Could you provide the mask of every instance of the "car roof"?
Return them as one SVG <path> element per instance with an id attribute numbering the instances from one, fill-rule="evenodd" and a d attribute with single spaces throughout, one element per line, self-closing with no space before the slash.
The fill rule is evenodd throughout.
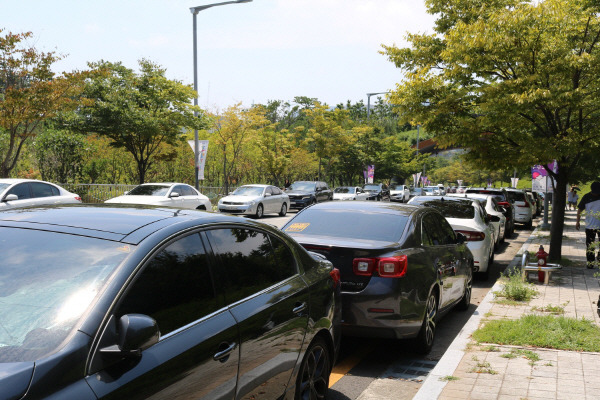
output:
<path id="1" fill-rule="evenodd" d="M 459 197 L 453 196 L 449 196 L 445 195 L 447 196 L 418 196 L 414 198 L 416 203 L 417 202 L 429 202 L 433 201 L 440 202 L 450 201 L 455 202 L 460 202 L 466 204 L 472 204 L 476 200 L 471 199 L 467 199 Z"/>
<path id="2" fill-rule="evenodd" d="M 244 218 L 196 210 L 184 210 L 165 207 L 107 204 L 70 204 L 66 205 L 21 208 L 5 210 L 0 213 L 0 226 L 43 230 L 65 233 L 136 244 L 151 234 L 159 230 L 175 224 L 193 221 L 197 224 L 224 222 L 238 223 L 246 221 L 253 222 Z"/>
<path id="3" fill-rule="evenodd" d="M 346 202 L 328 201 L 330 202 L 326 202 L 318 203 L 305 209 L 306 210 L 316 209 L 323 210 L 329 210 L 333 211 L 338 210 L 362 212 L 363 211 L 382 213 L 409 215 L 421 209 L 421 207 L 405 204 L 401 204 L 389 202 L 358 201 Z"/>
<path id="4" fill-rule="evenodd" d="M 260 184 L 246 184 L 239 187 L 259 187 L 263 188 L 272 186 L 274 185 Z"/>
<path id="5" fill-rule="evenodd" d="M 31 179 L 8 178 L 7 178 L 2 178 L 1 180 L 0 178 L 0 183 L 5 183 L 12 184 L 24 182 L 35 182 L 50 183 L 48 182 L 39 180 Z"/>

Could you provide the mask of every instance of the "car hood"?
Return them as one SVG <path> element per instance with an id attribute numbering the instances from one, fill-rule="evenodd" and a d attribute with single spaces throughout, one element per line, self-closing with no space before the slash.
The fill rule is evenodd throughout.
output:
<path id="1" fill-rule="evenodd" d="M 221 198 L 220 202 L 228 201 L 226 202 L 243 202 L 241 203 L 255 201 L 263 198 L 261 197 L 263 196 L 255 196 L 235 195 L 231 195 Z"/>
<path id="2" fill-rule="evenodd" d="M 289 190 L 285 192 L 285 193 L 289 195 L 311 195 L 309 194 L 315 193 L 314 192 L 298 190 Z"/>
<path id="3" fill-rule="evenodd" d="M 34 362 L 17 362 L 15 363 L 0 363 L 0 398 L 5 399 L 19 399 L 23 397 L 27 391 L 31 380 L 34 368 Z"/>
<path id="4" fill-rule="evenodd" d="M 167 197 L 161 196 L 145 196 L 127 195 L 123 195 L 125 196 L 120 196 L 112 199 L 106 200 L 105 203 L 133 204 L 142 204 L 149 205 L 162 204 L 168 201 Z"/>

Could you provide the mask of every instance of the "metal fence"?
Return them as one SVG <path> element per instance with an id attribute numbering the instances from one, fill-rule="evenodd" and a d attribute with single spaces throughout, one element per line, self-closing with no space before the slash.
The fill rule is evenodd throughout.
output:
<path id="1" fill-rule="evenodd" d="M 138 185 L 116 184 L 59 184 L 69 191 L 79 195 L 84 203 L 102 203 L 108 199 L 120 196 L 136 187 Z M 224 187 L 200 187 L 200 192 L 208 197 L 214 205 L 217 203 L 219 198 L 225 196 Z M 235 188 L 230 187 L 232 192 Z"/>

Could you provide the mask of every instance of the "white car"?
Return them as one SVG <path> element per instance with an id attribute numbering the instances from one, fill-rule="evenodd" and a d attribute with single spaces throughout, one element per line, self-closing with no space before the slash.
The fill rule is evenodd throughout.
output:
<path id="1" fill-rule="evenodd" d="M 494 230 L 485 220 L 484 211 L 479 201 L 475 200 L 446 196 L 418 196 L 411 199 L 408 204 L 426 206 L 434 208 L 441 212 L 450 224 L 455 232 L 460 233 L 466 237 L 466 242 L 467 246 L 473 255 L 475 272 L 479 272 L 484 279 L 487 279 L 489 275 L 489 267 L 493 264 L 494 250 Z"/>
<path id="2" fill-rule="evenodd" d="M 43 181 L 27 179 L 0 179 L 0 210 L 4 210 L 12 208 L 57 204 L 81 203 L 81 198 L 78 194 L 72 193 L 57 185 Z"/>
<path id="3" fill-rule="evenodd" d="M 277 187 L 270 185 L 257 184 L 253 185 L 245 185 L 238 188 L 231 194 L 220 199 L 218 203 L 218 210 L 225 213 L 254 215 L 257 218 L 262 218 L 264 214 L 271 213 L 277 213 L 281 216 L 285 216 L 290 206 L 289 196 Z"/>
<path id="4" fill-rule="evenodd" d="M 390 191 L 390 201 L 406 203 L 410 198 L 410 191 L 407 185 L 392 185 L 389 187 Z"/>
<path id="5" fill-rule="evenodd" d="M 532 224 L 533 220 L 534 210 L 536 206 L 535 204 L 530 204 L 529 199 L 524 190 L 517 189 L 513 188 L 504 188 L 508 195 L 510 202 L 514 205 L 515 213 L 515 222 L 518 223 L 524 224 L 527 229 L 532 229 Z"/>
<path id="6" fill-rule="evenodd" d="M 474 199 L 479 201 L 487 213 L 490 217 L 490 223 L 494 226 L 496 239 L 495 242 L 495 248 L 497 249 L 500 243 L 505 242 L 506 228 L 506 218 L 501 210 L 497 200 L 493 195 L 464 193 L 466 194 L 450 194 L 449 196 L 464 198 Z"/>
<path id="7" fill-rule="evenodd" d="M 115 203 L 126 204 L 149 205 L 165 206 L 184 209 L 195 209 L 212 211 L 212 205 L 208 197 L 200 193 L 192 186 L 182 183 L 146 183 L 138 186 L 123 195 L 105 201 L 105 203 L 117 204 Z"/>
<path id="8" fill-rule="evenodd" d="M 334 189 L 333 194 L 333 200 L 366 200 L 370 195 L 360 187 L 342 186 L 343 187 L 338 187 Z"/>
<path id="9" fill-rule="evenodd" d="M 428 195 L 440 195 L 440 190 L 438 186 L 424 186 L 423 188 L 427 194 Z"/>

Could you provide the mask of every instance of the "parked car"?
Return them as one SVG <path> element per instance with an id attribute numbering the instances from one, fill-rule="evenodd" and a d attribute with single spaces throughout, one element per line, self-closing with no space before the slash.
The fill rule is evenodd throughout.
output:
<path id="1" fill-rule="evenodd" d="M 524 190 L 511 188 L 505 188 L 506 191 L 511 202 L 515 208 L 515 222 L 520 223 L 524 225 L 526 229 L 532 229 L 533 225 L 532 223 L 534 215 L 535 205 L 531 203 Z"/>
<path id="2" fill-rule="evenodd" d="M 305 207 L 319 202 L 328 201 L 333 199 L 333 193 L 325 182 L 313 181 L 295 181 L 286 191 L 290 200 L 290 209 L 301 209 Z"/>
<path id="3" fill-rule="evenodd" d="M 390 201 L 390 191 L 388 187 L 382 183 L 377 184 L 365 184 L 362 189 L 370 195 L 366 200 L 385 201 Z"/>
<path id="4" fill-rule="evenodd" d="M 282 229 L 307 249 L 322 254 L 340 270 L 343 308 L 342 331 L 349 335 L 368 337 L 403 338 L 416 338 L 417 349 L 425 354 L 430 351 L 434 341 L 437 319 L 455 306 L 463 310 L 469 308 L 472 286 L 473 257 L 464 243 L 464 236 L 456 235 L 442 215 L 434 209 L 393 203 L 353 202 L 333 202 L 315 205 L 298 213 Z"/>
<path id="5" fill-rule="evenodd" d="M 275 213 L 285 217 L 290 206 L 290 201 L 288 195 L 275 186 L 258 184 L 252 185 L 244 185 L 239 187 L 233 192 L 219 200 L 218 205 L 219 212 L 224 212 L 232 214 L 243 214 L 255 216 L 257 218 L 262 218 L 264 214 Z"/>
<path id="6" fill-rule="evenodd" d="M 484 280 L 488 280 L 490 267 L 493 263 L 495 238 L 494 233 L 494 228 L 489 225 L 480 203 L 476 200 L 464 199 L 456 197 L 421 196 L 411 199 L 408 204 L 419 205 L 433 208 L 437 210 L 444 216 L 455 232 L 463 234 L 466 238 L 467 246 L 473 255 L 475 273 L 478 272 Z"/>
<path id="7" fill-rule="evenodd" d="M 468 188 L 467 186 L 458 186 L 456 189 L 456 193 L 465 193 Z"/>
<path id="8" fill-rule="evenodd" d="M 438 187 L 436 186 L 424 186 L 423 188 L 426 193 L 426 195 L 440 195 L 440 192 Z"/>
<path id="9" fill-rule="evenodd" d="M 390 193 L 390 201 L 400 202 L 404 203 L 408 201 L 410 198 L 410 191 L 407 185 L 392 185 L 389 187 Z"/>
<path id="10" fill-rule="evenodd" d="M 493 195 L 479 194 L 468 193 L 466 194 L 454 194 L 449 196 L 473 199 L 479 201 L 488 215 L 498 217 L 489 219 L 494 227 L 496 240 L 494 246 L 497 251 L 499 245 L 505 241 L 506 223 L 506 218 L 501 207 L 496 199 Z"/>
<path id="11" fill-rule="evenodd" d="M 0 210 L 5 210 L 13 208 L 55 204 L 60 204 L 81 203 L 81 198 L 78 194 L 72 193 L 55 184 L 43 181 L 27 179 L 0 179 Z"/>
<path id="12" fill-rule="evenodd" d="M 538 216 L 542 214 L 543 208 L 543 199 L 538 192 L 534 192 L 526 188 L 525 192 L 529 194 L 533 197 L 533 203 L 535 206 L 534 216 Z"/>
<path id="13" fill-rule="evenodd" d="M 105 201 L 105 203 L 114 204 L 126 204 L 149 205 L 165 206 L 184 209 L 212 210 L 212 205 L 208 197 L 198 192 L 196 189 L 189 185 L 181 183 L 146 183 L 140 185 L 120 196 Z"/>
<path id="14" fill-rule="evenodd" d="M 118 205 L 73 205 L 8 211 L 0 214 L 0 249 L 3 261 L 0 267 L 0 286 L 0 399 L 145 399 L 324 398 L 339 339 L 339 272 L 322 256 L 309 253 L 280 230 L 253 220 L 216 213 Z"/>
<path id="15" fill-rule="evenodd" d="M 334 189 L 333 196 L 333 200 L 367 200 L 369 194 L 364 191 L 361 187 L 347 186 L 341 186 L 343 187 L 338 187 Z"/>
<path id="16" fill-rule="evenodd" d="M 409 198 L 409 200 L 414 197 L 418 196 L 422 196 L 427 195 L 427 192 L 423 189 L 425 188 L 413 188 L 410 193 Z"/>
<path id="17" fill-rule="evenodd" d="M 443 184 L 439 184 L 437 185 L 438 189 L 438 194 L 442 195 L 446 195 L 447 194 L 445 186 Z"/>
<path id="18" fill-rule="evenodd" d="M 503 214 L 505 215 L 506 219 L 506 231 L 505 236 L 510 238 L 514 232 L 515 224 L 515 208 L 508 196 L 507 191 L 502 188 L 468 188 L 465 192 L 469 194 L 473 193 L 486 194 L 493 195 L 496 199 L 498 203 L 504 210 Z"/>

